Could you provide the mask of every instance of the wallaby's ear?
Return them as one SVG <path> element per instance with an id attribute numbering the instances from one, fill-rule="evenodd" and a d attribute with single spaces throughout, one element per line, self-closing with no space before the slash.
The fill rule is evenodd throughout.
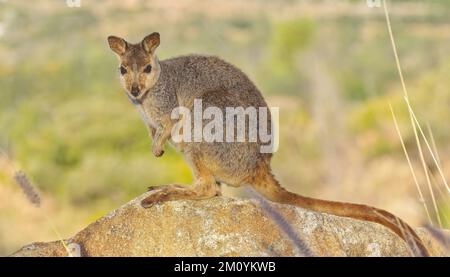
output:
<path id="1" fill-rule="evenodd" d="M 142 41 L 142 45 L 143 49 L 149 53 L 154 53 L 155 49 L 159 46 L 160 42 L 160 37 L 159 33 L 155 32 L 151 34 L 146 36 Z"/>
<path id="2" fill-rule="evenodd" d="M 124 39 L 114 36 L 109 36 L 108 38 L 108 42 L 111 49 L 113 51 L 117 54 L 119 55 L 123 55 L 127 49 L 128 45 L 128 44 Z"/>

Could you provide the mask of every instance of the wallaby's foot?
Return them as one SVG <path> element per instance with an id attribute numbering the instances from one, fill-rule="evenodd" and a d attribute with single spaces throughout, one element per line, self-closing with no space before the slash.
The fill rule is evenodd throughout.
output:
<path id="1" fill-rule="evenodd" d="M 151 207 L 157 203 L 168 201 L 181 200 L 198 200 L 211 198 L 220 194 L 220 186 L 211 173 L 198 157 L 192 157 L 191 161 L 192 161 L 195 180 L 193 186 L 168 185 L 154 191 L 147 197 L 141 201 L 141 205 L 145 208 Z"/>
<path id="2" fill-rule="evenodd" d="M 149 191 L 154 191 L 149 196 L 142 200 L 141 205 L 145 208 L 149 208 L 158 203 L 168 201 L 172 199 L 176 196 L 180 199 L 183 198 L 187 198 L 191 197 L 193 192 L 184 187 L 177 185 L 167 185 L 160 187 L 149 187 Z"/>
<path id="3" fill-rule="evenodd" d="M 172 186 L 180 188 L 184 188 L 185 187 L 184 185 L 174 184 L 169 184 L 171 185 L 167 185 L 153 186 L 149 186 L 147 189 L 147 191 L 152 191 L 164 189 L 165 187 Z"/>
<path id="4" fill-rule="evenodd" d="M 168 201 L 183 200 L 194 200 L 207 199 L 215 196 L 220 194 L 220 188 L 214 183 L 211 184 L 197 184 L 192 188 L 184 186 L 178 185 L 168 185 L 161 188 L 156 188 L 158 187 L 151 188 L 154 192 L 140 202 L 143 208 L 149 208 L 156 204 Z"/>

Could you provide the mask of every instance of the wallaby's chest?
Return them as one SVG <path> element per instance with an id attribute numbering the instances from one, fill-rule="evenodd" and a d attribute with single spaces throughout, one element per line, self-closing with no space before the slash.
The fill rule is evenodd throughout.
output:
<path id="1" fill-rule="evenodd" d="M 157 126 L 156 122 L 153 115 L 149 112 L 141 105 L 136 105 L 136 107 L 142 119 L 146 125 L 147 127 L 151 127 L 156 128 Z"/>

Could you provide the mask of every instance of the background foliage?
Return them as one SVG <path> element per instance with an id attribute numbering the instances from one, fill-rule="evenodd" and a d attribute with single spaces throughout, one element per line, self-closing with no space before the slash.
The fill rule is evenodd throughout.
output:
<path id="1" fill-rule="evenodd" d="M 139 116 L 124 94 L 117 78 L 117 61 L 105 42 L 111 33 L 136 42 L 153 30 L 161 33 L 162 41 L 158 51 L 160 59 L 192 53 L 217 55 L 243 69 L 259 87 L 271 105 L 280 107 L 281 141 L 273 163 L 274 170 L 283 184 L 291 190 L 311 196 L 371 204 L 390 210 L 414 224 L 426 222 L 424 210 L 420 202 L 389 111 L 389 102 L 394 106 L 406 144 L 412 156 L 421 184 L 425 185 L 395 65 L 382 10 L 368 8 L 365 0 L 343 1 L 268 1 L 262 0 L 240 1 L 165 1 L 161 0 L 83 1 L 81 8 L 68 8 L 64 1 L 49 0 L 29 1 L 0 1 L 0 147 L 8 152 L 16 165 L 27 172 L 44 195 L 43 211 L 51 216 L 64 236 L 68 236 L 107 212 L 145 191 L 147 186 L 191 182 L 191 173 L 179 154 L 169 148 L 161 159 L 151 156 L 149 137 Z M 425 130 L 428 124 L 432 130 L 446 176 L 450 173 L 450 127 L 450 55 L 450 1 L 396 1 L 390 5 L 394 30 L 413 105 Z M 28 206 L 6 171 L 8 161 L 3 158 L 0 162 L 0 253 L 5 255 L 30 241 L 56 239 L 40 212 Z M 448 228 L 448 195 L 437 183 L 435 187 L 442 219 Z M 425 200 L 432 209 L 428 193 Z"/>

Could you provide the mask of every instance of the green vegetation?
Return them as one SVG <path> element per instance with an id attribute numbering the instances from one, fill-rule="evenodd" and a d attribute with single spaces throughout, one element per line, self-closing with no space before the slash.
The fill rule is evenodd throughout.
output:
<path id="1" fill-rule="evenodd" d="M 350 0 L 344 13 L 330 13 L 326 1 L 310 1 L 313 13 L 306 15 L 300 14 L 297 1 L 279 1 L 279 14 L 269 1 L 256 2 L 257 9 L 224 3 L 222 7 L 211 7 L 199 1 L 198 6 L 175 8 L 163 5 L 143 4 L 137 5 L 104 1 L 85 1 L 80 9 L 69 9 L 62 4 L 43 0 L 31 5 L 26 1 L 0 2 L 0 37 L 0 147 L 9 151 L 14 159 L 31 177 L 40 189 L 58 205 L 84 211 L 81 221 L 88 222 L 141 193 L 149 186 L 170 183 L 190 183 L 191 173 L 179 154 L 168 146 L 162 159 L 153 157 L 150 150 L 151 142 L 138 114 L 125 96 L 117 77 L 117 60 L 106 45 L 106 37 L 112 33 L 135 41 L 155 30 L 161 33 L 162 43 L 158 51 L 161 59 L 177 55 L 196 53 L 218 55 L 242 68 L 259 87 L 271 105 L 280 107 L 281 140 L 279 152 L 274 155 L 274 166 L 276 173 L 288 188 L 310 195 L 375 204 L 394 211 L 416 222 L 422 222 L 425 217 L 421 204 L 415 200 L 413 209 L 407 201 L 417 197 L 388 106 L 391 102 L 397 114 L 406 144 L 412 155 L 417 154 L 408 114 L 402 98 L 402 93 L 383 16 L 362 16 L 354 13 Z M 430 1 L 424 13 L 417 16 L 417 1 L 395 1 L 402 14 L 392 14 L 395 34 L 413 106 L 424 128 L 429 124 L 432 128 L 446 173 L 449 178 L 450 128 L 450 78 L 450 22 L 448 1 Z M 442 214 L 449 214 L 448 198 L 438 196 Z M 0 184 L 11 184 L 11 179 L 0 171 Z M 0 255 L 3 241 L 0 227 Z M 415 214 L 408 214 L 411 209 L 417 210 Z"/>

